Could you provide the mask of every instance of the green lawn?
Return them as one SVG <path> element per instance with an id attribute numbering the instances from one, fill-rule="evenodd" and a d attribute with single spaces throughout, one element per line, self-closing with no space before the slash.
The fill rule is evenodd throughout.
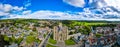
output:
<path id="1" fill-rule="evenodd" d="M 50 38 L 49 39 L 49 43 L 56 44 L 57 43 L 56 40 L 54 40 Z"/>
<path id="2" fill-rule="evenodd" d="M 76 43 L 74 41 L 69 39 L 70 40 L 65 40 L 65 44 L 68 45 L 74 45 Z"/>
<path id="3" fill-rule="evenodd" d="M 46 47 L 57 47 L 49 44 L 48 45 L 47 43 Z"/>

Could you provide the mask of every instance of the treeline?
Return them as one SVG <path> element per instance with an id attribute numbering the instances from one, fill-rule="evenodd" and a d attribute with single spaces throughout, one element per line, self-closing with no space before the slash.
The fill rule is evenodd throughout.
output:
<path id="1" fill-rule="evenodd" d="M 38 26 L 39 25 L 38 21 L 47 21 L 51 23 L 53 27 L 54 24 L 55 25 L 59 25 L 57 24 L 61 22 L 62 23 L 64 24 L 62 25 L 65 25 L 69 27 L 80 26 L 115 26 L 116 23 L 120 23 L 119 21 L 84 21 L 70 20 L 45 20 L 31 19 L 8 19 L 4 20 L 0 20 L 1 24 L 3 22 L 10 23 L 17 24 L 21 23 L 26 25 L 27 24 L 33 22 L 31 23 L 36 23 L 35 26 Z M 112 24 L 113 23 L 115 24 Z"/>

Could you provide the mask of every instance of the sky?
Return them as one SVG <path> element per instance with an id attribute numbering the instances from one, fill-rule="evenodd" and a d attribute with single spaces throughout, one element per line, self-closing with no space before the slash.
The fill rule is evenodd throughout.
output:
<path id="1" fill-rule="evenodd" d="M 11 19 L 18 18 L 33 19 L 49 19 L 64 20 L 100 20 L 115 21 L 120 21 L 120 0 L 0 0 L 0 19 Z"/>

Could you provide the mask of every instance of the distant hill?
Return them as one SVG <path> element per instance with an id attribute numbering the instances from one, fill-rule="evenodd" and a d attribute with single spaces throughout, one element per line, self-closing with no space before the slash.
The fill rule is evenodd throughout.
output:
<path id="1" fill-rule="evenodd" d="M 22 19 L 17 18 L 15 19 L 0 19 L 0 21 L 40 21 L 38 20 L 42 21 L 40 20 L 47 21 L 74 21 L 81 22 L 94 23 L 120 23 L 120 21 L 111 21 L 99 20 L 61 20 L 49 19 L 24 19 L 20 18 Z"/>

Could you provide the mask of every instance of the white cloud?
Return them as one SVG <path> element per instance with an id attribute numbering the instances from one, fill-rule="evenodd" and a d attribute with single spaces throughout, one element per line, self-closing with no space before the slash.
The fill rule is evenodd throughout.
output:
<path id="1" fill-rule="evenodd" d="M 107 4 L 105 5 L 108 6 L 119 7 L 120 9 L 120 0 L 105 0 L 103 1 Z"/>
<path id="2" fill-rule="evenodd" d="M 17 18 L 26 18 L 30 19 L 28 18 L 37 19 L 54 19 L 69 20 L 106 20 L 110 21 L 115 20 L 116 21 L 120 21 L 120 14 L 114 11 L 110 8 L 109 7 L 107 8 L 101 8 L 92 10 L 88 8 L 86 8 L 85 7 L 84 12 L 79 12 L 73 13 L 72 11 L 72 14 L 68 12 L 62 12 L 56 11 L 42 10 L 37 11 L 32 13 L 31 10 L 28 10 L 24 11 L 25 8 L 16 6 L 14 6 L 7 4 L 8 5 L 4 4 L 0 4 L 0 16 L 4 16 L 4 15 L 9 17 L 4 17 L 1 19 L 6 18 L 10 19 Z M 14 13 L 11 13 L 11 11 L 19 12 L 23 11 L 22 12 L 21 14 Z M 103 13 L 101 14 L 97 14 L 94 12 L 99 11 Z M 4 9 L 4 7 L 8 8 L 10 9 Z M 108 11 L 106 13 L 103 11 Z"/>
<path id="3" fill-rule="evenodd" d="M 16 6 L 11 9 L 18 11 L 21 11 L 26 8 Z"/>
<path id="4" fill-rule="evenodd" d="M 88 2 L 89 8 L 95 8 L 90 10 L 93 11 L 94 9 L 97 10 L 98 9 L 102 11 L 100 12 L 107 13 L 103 11 L 109 11 L 104 9 L 109 8 L 110 11 L 114 11 L 115 12 L 120 13 L 120 0 L 89 0 L 89 4 Z M 88 4 L 83 0 L 63 0 L 64 2 L 73 6 L 78 7 L 84 7 L 86 5 L 84 4 Z"/>
<path id="5" fill-rule="evenodd" d="M 111 6 L 116 8 L 120 8 L 120 7 L 119 3 L 120 5 L 120 0 L 91 0 L 88 2 L 90 3 L 88 4 L 99 8 Z M 95 5 L 93 5 L 93 4 L 94 4 Z"/>
<path id="6" fill-rule="evenodd" d="M 9 4 L 0 4 L 0 11 L 4 12 L 8 12 L 9 13 L 11 11 L 21 11 L 25 9 L 26 8 L 16 6 L 12 6 Z"/>
<path id="7" fill-rule="evenodd" d="M 5 13 L 6 12 L 10 12 L 12 10 L 12 6 L 8 4 L 5 4 L 3 9 Z"/>
<path id="8" fill-rule="evenodd" d="M 83 0 L 63 0 L 64 2 L 76 7 L 84 7 L 85 3 L 85 1 Z"/>
<path id="9" fill-rule="evenodd" d="M 31 0 L 27 0 L 24 2 L 24 6 L 25 8 L 31 6 Z"/>
<path id="10" fill-rule="evenodd" d="M 31 5 L 31 3 L 27 3 L 26 5 L 25 3 L 25 7 L 27 7 Z"/>
<path id="11" fill-rule="evenodd" d="M 44 11 L 40 10 L 42 11 L 37 11 L 28 15 L 22 16 L 22 18 L 29 18 L 42 19 L 69 19 L 70 15 L 67 13 L 62 12 L 50 11 Z"/>
<path id="12" fill-rule="evenodd" d="M 0 12 L 0 16 L 8 15 L 9 13 Z"/>
<path id="13" fill-rule="evenodd" d="M 15 6 L 13 6 L 9 4 L 1 4 L 0 2 L 0 15 L 4 15 L 13 14 L 14 11 L 16 14 L 19 12 L 24 10 L 26 8 Z"/>
<path id="14" fill-rule="evenodd" d="M 26 10 L 28 11 L 23 11 L 23 13 L 21 14 L 26 15 L 31 14 L 31 10 Z"/>
<path id="15" fill-rule="evenodd" d="M 30 19 L 28 18 L 35 19 L 55 19 L 68 20 L 108 20 L 109 21 L 113 20 L 117 21 L 114 19 L 120 20 L 120 15 L 119 17 L 120 14 L 117 14 L 117 15 L 113 13 L 103 14 L 97 14 L 82 12 L 83 13 L 79 12 L 78 14 L 78 12 L 74 14 L 72 14 L 65 12 L 51 11 L 39 10 L 41 11 L 37 11 L 33 13 L 26 15 L 17 15 L 19 16 L 11 17 L 12 18 L 26 18 Z"/>
<path id="16" fill-rule="evenodd" d="M 88 2 L 89 7 L 88 8 L 84 8 L 84 12 L 81 13 L 80 11 L 80 15 L 79 16 L 85 18 L 86 19 L 87 18 L 100 19 L 120 19 L 120 0 L 89 0 L 89 4 Z M 84 7 L 86 3 L 84 0 L 62 0 L 65 2 L 73 6 L 78 7 Z M 82 18 L 80 18 L 80 19 L 81 19 Z M 78 17 L 78 18 L 79 18 L 79 17 Z"/>
<path id="17" fill-rule="evenodd" d="M 1 18 L 0 19 L 7 18 L 17 17 L 21 15 L 17 14 L 19 13 L 25 9 L 26 8 L 15 6 L 13 6 L 9 4 L 1 4 L 0 2 L 0 17 L 3 17 Z"/>

